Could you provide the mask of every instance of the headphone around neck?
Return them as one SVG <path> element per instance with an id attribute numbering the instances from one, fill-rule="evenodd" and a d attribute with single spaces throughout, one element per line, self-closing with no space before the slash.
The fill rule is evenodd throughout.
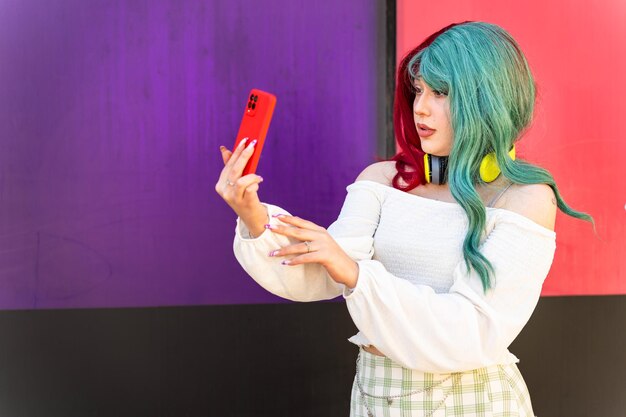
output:
<path id="1" fill-rule="evenodd" d="M 437 156 L 428 154 L 424 154 L 424 165 L 425 175 L 427 183 L 442 184 L 446 183 L 447 179 L 447 174 L 448 156 Z M 498 177 L 501 172 L 497 164 L 495 154 L 494 152 L 488 154 L 482 159 L 479 172 L 482 180 L 488 183 L 493 181 Z M 512 160 L 515 160 L 515 144 L 508 153 Z"/>

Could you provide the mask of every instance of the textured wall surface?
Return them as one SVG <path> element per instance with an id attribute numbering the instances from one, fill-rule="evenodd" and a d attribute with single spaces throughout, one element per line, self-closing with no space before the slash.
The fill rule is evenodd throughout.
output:
<path id="1" fill-rule="evenodd" d="M 451 23 L 469 20 L 487 21 L 504 27 L 517 40 L 527 57 L 538 86 L 538 98 L 533 125 L 517 147 L 521 157 L 548 169 L 554 176 L 563 198 L 575 209 L 589 213 L 595 218 L 598 232 L 597 238 L 590 224 L 559 213 L 556 225 L 557 249 L 553 266 L 544 286 L 543 295 L 579 295 L 626 294 L 626 179 L 626 165 L 622 162 L 626 149 L 624 115 L 626 111 L 626 31 L 626 2 L 614 0 L 599 3 L 586 0 L 560 1 L 550 2 L 535 0 L 525 2 L 476 0 L 446 0 L 426 5 L 408 0 L 398 0 L 397 55 L 405 54 L 430 34 Z"/>
<path id="2" fill-rule="evenodd" d="M 235 215 L 213 190 L 222 166 L 218 145 L 232 146 L 250 88 L 264 89 L 277 95 L 277 105 L 257 173 L 265 177 L 260 192 L 261 199 L 281 206 L 295 214 L 327 226 L 337 217 L 347 186 L 365 166 L 374 161 L 376 150 L 376 5 L 363 0 L 310 2 L 300 1 L 153 1 L 5 0 L 0 3 L 0 309 L 182 305 L 278 301 L 255 284 L 238 265 L 232 253 Z"/>

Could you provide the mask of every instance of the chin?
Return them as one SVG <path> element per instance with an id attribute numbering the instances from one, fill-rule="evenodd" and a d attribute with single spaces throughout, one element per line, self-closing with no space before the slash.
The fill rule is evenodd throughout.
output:
<path id="1" fill-rule="evenodd" d="M 428 154 L 441 157 L 442 156 L 448 156 L 449 152 L 447 153 L 439 148 L 436 148 L 428 145 L 424 146 L 424 142 L 422 140 L 421 146 L 423 151 Z"/>

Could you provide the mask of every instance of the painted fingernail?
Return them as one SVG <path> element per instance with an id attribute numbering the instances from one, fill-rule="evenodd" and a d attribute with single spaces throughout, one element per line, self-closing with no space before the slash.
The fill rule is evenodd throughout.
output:
<path id="1" fill-rule="evenodd" d="M 285 260 L 280 263 L 283 265 L 289 265 L 291 262 L 287 260 Z"/>
<path id="2" fill-rule="evenodd" d="M 241 143 L 240 141 L 239 147 L 243 147 L 248 139 L 247 137 L 246 138 L 242 139 Z"/>
<path id="3" fill-rule="evenodd" d="M 258 177 L 260 182 L 262 182 L 264 180 L 263 177 L 260 176 Z"/>
<path id="4" fill-rule="evenodd" d="M 274 226 L 273 226 L 269 224 L 265 224 L 264 227 L 267 229 L 274 229 Z"/>
<path id="5" fill-rule="evenodd" d="M 249 147 L 254 147 L 256 145 L 257 141 L 256 139 L 252 141 L 248 146 Z"/>
<path id="6" fill-rule="evenodd" d="M 273 250 L 275 251 L 271 251 L 269 254 L 270 258 L 271 257 L 275 256 L 278 251 L 279 250 Z"/>
<path id="7" fill-rule="evenodd" d="M 276 218 L 277 217 L 283 217 L 287 215 L 280 213 L 277 214 L 273 214 L 272 217 Z"/>
<path id="8" fill-rule="evenodd" d="M 222 145 L 219 147 L 220 151 L 223 151 L 225 148 L 226 147 Z"/>

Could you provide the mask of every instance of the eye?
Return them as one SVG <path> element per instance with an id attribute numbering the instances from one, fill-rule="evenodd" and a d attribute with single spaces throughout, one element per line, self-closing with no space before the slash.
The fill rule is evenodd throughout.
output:
<path id="1" fill-rule="evenodd" d="M 443 97 L 448 95 L 447 93 L 436 90 L 433 90 L 433 91 L 436 96 Z"/>

